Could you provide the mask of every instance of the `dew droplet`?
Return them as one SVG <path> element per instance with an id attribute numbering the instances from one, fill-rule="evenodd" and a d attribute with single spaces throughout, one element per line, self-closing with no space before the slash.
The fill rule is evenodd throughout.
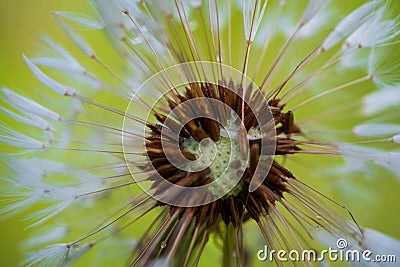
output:
<path id="1" fill-rule="evenodd" d="M 167 246 L 167 242 L 166 241 L 162 241 L 161 244 L 161 249 L 163 249 Z"/>

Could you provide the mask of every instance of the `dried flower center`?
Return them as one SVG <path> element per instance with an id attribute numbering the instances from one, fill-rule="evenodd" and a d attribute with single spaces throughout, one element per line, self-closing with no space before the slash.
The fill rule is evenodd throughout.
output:
<path id="1" fill-rule="evenodd" d="M 210 193 L 214 195 L 223 195 L 227 196 L 232 195 L 237 195 L 241 189 L 241 183 L 235 185 L 236 181 L 231 178 L 237 175 L 243 173 L 248 164 L 248 162 L 240 157 L 240 150 L 238 141 L 227 137 L 222 137 L 219 141 L 215 143 L 209 138 L 203 140 L 199 142 L 192 138 L 185 140 L 183 147 L 187 151 L 195 155 L 197 160 L 190 162 L 188 168 L 191 173 L 208 167 L 210 171 L 208 175 L 211 180 L 217 182 L 212 184 L 209 189 Z M 230 188 L 234 188 L 231 191 Z"/>
<path id="2" fill-rule="evenodd" d="M 247 101 L 242 102 L 243 89 L 237 86 L 236 91 L 224 87 L 205 83 L 199 84 L 193 84 L 189 85 L 198 90 L 187 90 L 182 94 L 178 94 L 172 97 L 164 96 L 168 105 L 160 109 L 162 111 L 153 113 L 161 124 L 147 124 L 153 134 L 147 138 L 146 146 L 147 152 L 152 164 L 160 176 L 172 184 L 165 184 L 165 188 L 177 185 L 174 197 L 171 189 L 165 194 L 179 205 L 183 197 L 182 188 L 205 188 L 199 199 L 210 197 L 223 200 L 232 197 L 242 198 L 250 190 L 256 190 L 265 180 L 269 195 L 273 190 L 278 196 L 285 190 L 282 186 L 284 176 L 272 181 L 268 181 L 269 171 L 275 150 L 266 150 L 270 145 L 275 147 L 275 129 L 279 130 L 276 124 L 282 124 L 284 134 L 291 134 L 283 121 L 288 120 L 286 115 L 279 112 L 275 104 L 275 113 L 268 116 L 263 116 L 264 121 L 260 122 L 258 117 L 268 105 L 264 98 L 259 97 L 259 90 L 247 94 Z M 197 192 L 191 191 L 184 196 L 191 199 Z M 164 110 L 170 109 L 171 113 L 165 115 Z M 292 147 L 288 143 L 285 149 Z M 198 96 L 192 93 L 197 92 Z M 286 150 L 281 153 L 286 154 Z"/>

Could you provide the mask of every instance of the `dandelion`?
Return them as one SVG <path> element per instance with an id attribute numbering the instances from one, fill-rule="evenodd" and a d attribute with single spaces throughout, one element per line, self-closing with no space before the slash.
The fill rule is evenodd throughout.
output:
<path id="1" fill-rule="evenodd" d="M 33 249 L 22 266 L 68 266 L 76 264 L 146 266 L 201 266 L 215 260 L 224 266 L 252 266 L 257 264 L 256 244 L 264 243 L 270 250 L 303 251 L 343 237 L 357 249 L 398 255 L 400 243 L 391 237 L 361 226 L 348 208 L 319 191 L 308 177 L 318 177 L 317 164 L 329 174 L 324 158 L 343 158 L 346 164 L 335 168 L 335 174 L 343 176 L 380 168 L 398 176 L 400 157 L 400 124 L 395 113 L 387 110 L 398 108 L 399 73 L 397 52 L 400 31 L 399 18 L 390 14 L 391 2 L 369 1 L 337 16 L 331 15 L 338 7 L 326 0 L 315 0 L 295 5 L 288 1 L 246 0 L 240 1 L 192 0 L 157 1 L 93 0 L 91 15 L 63 12 L 52 12 L 56 21 L 80 51 L 81 60 L 51 38 L 42 37 L 50 53 L 40 57 L 22 56 L 33 76 L 44 85 L 35 101 L 6 87 L 2 89 L 3 115 L 17 123 L 4 123 L 0 129 L 0 141 L 16 151 L 3 159 L 9 171 L 3 178 L 2 198 L 5 203 L 1 213 L 12 214 L 28 209 L 37 210 L 28 217 L 30 227 L 39 228 L 39 235 L 28 240 L 26 245 Z M 81 29 L 94 31 L 98 39 L 112 43 L 120 58 L 110 63 Z M 291 163 L 304 159 L 312 155 L 313 164 L 300 176 L 290 169 Z M 286 264 L 274 254 L 273 262 L 280 267 Z M 302 265 L 311 266 L 319 263 L 303 259 Z M 261 237 L 250 236 L 255 225 Z M 381 241 L 386 243 L 385 251 L 374 244 Z M 288 19 L 290 13 L 297 21 L 294 26 Z M 335 19 L 323 20 L 324 13 Z M 86 255 L 96 253 L 91 260 Z"/>

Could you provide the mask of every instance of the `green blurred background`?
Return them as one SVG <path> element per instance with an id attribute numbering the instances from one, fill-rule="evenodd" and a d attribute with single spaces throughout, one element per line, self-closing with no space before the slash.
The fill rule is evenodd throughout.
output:
<path id="1" fill-rule="evenodd" d="M 31 83 L 34 79 L 22 59 L 21 54 L 25 53 L 29 55 L 38 51 L 40 40 L 40 34 L 44 33 L 68 47 L 72 46 L 68 39 L 55 22 L 49 11 L 55 10 L 60 11 L 85 11 L 87 6 L 76 0 L 65 0 L 61 1 L 49 0 L 34 1 L 30 0 L 16 0 L 12 1 L 0 0 L 0 57 L 1 61 L 0 70 L 0 86 L 20 89 L 21 91 L 33 89 Z M 399 181 L 389 173 L 380 169 L 375 170 L 380 174 L 373 179 L 364 179 L 362 174 L 352 178 L 351 185 L 347 186 L 346 181 L 327 176 L 318 180 L 306 178 L 310 165 L 293 163 L 291 169 L 300 177 L 305 177 L 305 180 L 322 191 L 332 196 L 352 210 L 359 223 L 364 226 L 378 230 L 400 239 L 400 226 L 399 185 Z M 0 267 L 7 267 L 17 266 L 22 257 L 21 248 L 21 241 L 32 231 L 24 229 L 28 224 L 23 222 L 24 214 L 7 219 L 0 219 Z M 312 163 L 315 158 L 309 157 L 304 159 L 306 163 Z M 353 6 L 357 3 L 366 1 L 354 1 L 351 5 Z"/>
<path id="2" fill-rule="evenodd" d="M 40 34 L 44 33 L 63 43 L 64 41 L 68 40 L 55 22 L 49 11 L 60 10 L 78 11 L 84 9 L 77 0 L 40 0 L 36 1 L 32 0 L 0 0 L 0 66 L 0 87 L 18 88 L 22 91 L 32 89 L 31 83 L 33 79 L 29 70 L 26 66 L 22 58 L 22 53 L 30 54 L 37 51 L 38 45 L 40 41 Z M 24 215 L 22 214 L 8 219 L 0 219 L 0 266 L 5 267 L 10 267 L 17 266 L 22 258 L 21 241 L 33 231 L 25 229 L 28 224 L 23 222 Z"/>

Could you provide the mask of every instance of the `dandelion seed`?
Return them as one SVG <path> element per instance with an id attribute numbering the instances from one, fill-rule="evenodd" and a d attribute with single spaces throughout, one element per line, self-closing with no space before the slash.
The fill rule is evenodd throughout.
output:
<path id="1" fill-rule="evenodd" d="M 24 262 L 23 261 L 23 265 L 30 266 L 47 266 L 51 265 L 56 266 L 62 266 L 63 263 L 67 255 L 68 251 L 68 249 L 67 244 L 58 244 L 56 245 L 50 246 L 40 251 L 39 251 L 32 253 L 30 257 Z"/>
<path id="2" fill-rule="evenodd" d="M 393 40 L 399 33 L 396 29 L 399 23 L 399 18 L 391 20 L 384 20 L 384 15 L 385 9 L 381 8 L 373 14 L 373 18 L 369 20 L 359 28 L 355 31 L 347 38 L 346 43 L 349 47 L 357 46 L 366 47 L 371 47 L 378 46 L 387 45 L 387 42 L 393 41 Z"/>
<path id="3" fill-rule="evenodd" d="M 38 103 L 32 100 L 26 98 L 17 94 L 6 88 L 5 87 L 2 91 L 4 95 L 11 106 L 20 110 L 21 112 L 29 114 L 34 114 L 44 118 L 54 120 L 56 121 L 61 119 L 61 116 L 56 113 L 55 112 L 44 107 Z"/>
<path id="4" fill-rule="evenodd" d="M 392 135 L 400 132 L 400 125 L 392 124 L 385 124 L 381 123 L 379 124 L 363 124 L 356 126 L 353 130 L 353 131 L 356 135 L 363 136 L 383 136 Z"/>
<path id="5" fill-rule="evenodd" d="M 103 22 L 100 22 L 93 20 L 93 18 L 88 17 L 81 14 L 74 13 L 70 12 L 54 12 L 52 13 L 58 16 L 63 17 L 64 17 L 72 21 L 74 21 L 81 25 L 91 28 L 101 30 L 99 29 L 104 29 L 105 26 Z"/>
<path id="6" fill-rule="evenodd" d="M 373 17 L 371 13 L 382 1 L 370 1 L 355 10 L 341 21 L 324 41 L 322 45 L 322 49 L 326 50 L 334 46 L 344 38 L 358 29 L 365 23 Z"/>
<path id="7" fill-rule="evenodd" d="M 400 91 L 398 86 L 387 86 L 379 90 L 373 92 L 364 97 L 363 102 L 363 112 L 365 115 L 369 115 L 377 113 L 390 108 L 394 108 L 396 111 L 399 107 L 400 99 Z"/>
<path id="8" fill-rule="evenodd" d="M 23 57 L 28 66 L 36 77 L 38 78 L 38 80 L 55 92 L 64 95 L 70 95 L 75 94 L 73 90 L 68 88 L 52 79 L 45 74 L 34 64 L 24 55 L 23 56 Z"/>
<path id="9" fill-rule="evenodd" d="M 306 10 L 303 14 L 303 16 L 300 21 L 300 23 L 305 25 L 327 4 L 328 0 L 311 0 L 308 5 Z"/>
<path id="10" fill-rule="evenodd" d="M 6 203 L 1 213 L 16 213 L 28 208 L 35 210 L 27 218 L 30 227 L 43 228 L 43 234 L 27 242 L 38 250 L 29 254 L 23 266 L 64 266 L 80 263 L 83 256 L 93 250 L 96 260 L 106 265 L 106 257 L 102 250 L 112 251 L 121 240 L 129 247 L 120 250 L 112 262 L 132 266 L 203 266 L 212 240 L 222 248 L 218 252 L 224 266 L 253 266 L 257 260 L 253 244 L 266 244 L 270 250 L 303 251 L 314 246 L 314 235 L 327 244 L 338 237 L 351 240 L 357 249 L 370 249 L 382 253 L 373 243 L 378 239 L 387 241 L 386 249 L 398 254 L 399 242 L 387 236 L 360 226 L 348 208 L 318 190 L 312 179 L 306 184 L 302 176 L 316 177 L 318 164 L 324 170 L 324 156 L 345 158 L 346 164 L 335 171 L 340 174 L 372 170 L 371 166 L 378 166 L 399 177 L 400 153 L 397 146 L 400 141 L 400 124 L 385 112 L 399 104 L 397 96 L 399 77 L 397 59 L 391 59 L 398 48 L 399 19 L 387 16 L 389 2 L 370 1 L 348 12 L 336 25 L 320 17 L 338 7 L 325 0 L 312 0 L 305 6 L 282 1 L 180 1 L 115 1 L 95 0 L 91 16 L 65 12 L 53 12 L 55 19 L 81 53 L 77 58 L 65 48 L 47 37 L 42 38 L 57 56 L 23 57 L 28 67 L 43 86 L 43 95 L 31 100 L 6 88 L 2 89 L 5 107 L 0 110 L 16 123 L 0 127 L 0 141 L 17 152 L 3 160 L 10 173 L 2 178 L 6 185 L 1 193 Z M 103 59 L 102 49 L 79 31 L 79 27 L 106 35 L 119 55 L 114 61 L 124 67 L 124 73 Z M 286 161 L 303 159 L 312 154 L 314 160 L 306 174 L 298 175 Z M 343 62 L 357 60 L 356 52 L 370 53 L 368 67 L 361 64 L 356 76 Z M 283 41 L 278 29 L 292 12 L 298 20 Z M 255 225 L 261 234 L 252 241 L 248 238 L 247 225 Z M 47 68 L 56 70 L 65 76 L 63 82 L 51 74 Z M 353 94 L 363 101 L 364 106 L 354 108 Z M 57 93 L 50 104 L 43 96 L 52 91 Z M 346 126 L 343 136 L 325 126 L 334 129 Z M 275 255 L 272 261 L 279 266 L 286 265 Z M 266 40 L 262 40 L 261 29 L 269 29 Z M 78 59 L 82 56 L 91 59 L 90 64 Z M 379 120 L 368 116 L 378 114 L 385 118 Z M 315 262 L 305 260 L 304 265 L 313 266 Z M 318 131 L 327 133 L 328 138 L 320 137 Z M 365 121 L 352 118 L 364 114 Z M 309 40 L 315 46 L 302 45 Z M 90 70 L 101 68 L 101 74 Z"/>

